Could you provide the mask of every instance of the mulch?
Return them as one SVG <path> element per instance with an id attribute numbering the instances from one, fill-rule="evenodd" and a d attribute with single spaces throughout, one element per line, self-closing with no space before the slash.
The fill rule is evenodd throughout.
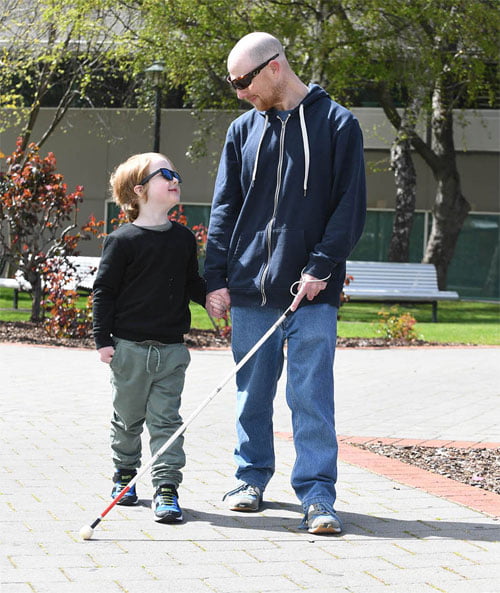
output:
<path id="1" fill-rule="evenodd" d="M 26 321 L 18 321 L 14 322 L 0 321 L 0 342 L 14 342 L 64 347 L 88 348 L 94 349 L 94 343 L 91 335 L 81 338 L 54 337 L 48 334 L 44 328 L 43 323 L 37 323 Z M 429 346 L 457 346 L 457 344 L 428 342 L 423 340 L 414 340 L 410 342 L 406 340 L 389 340 L 382 338 L 339 338 L 337 340 L 337 347 L 354 348 L 379 348 L 416 346 L 414 347 Z M 185 337 L 186 344 L 190 348 L 202 349 L 207 348 L 230 348 L 230 340 L 221 336 L 214 330 L 191 330 Z"/>
<path id="2" fill-rule="evenodd" d="M 500 448 L 484 448 L 477 446 L 470 448 L 459 448 L 450 446 L 436 447 L 430 447 L 419 445 L 390 445 L 373 442 L 363 444 L 353 444 L 361 448 L 369 450 L 375 453 L 407 463 L 468 485 L 484 489 L 500 495 Z"/>
<path id="3" fill-rule="evenodd" d="M 450 478 L 460 482 L 500 494 L 500 449 L 462 449 L 454 447 L 441 447 L 437 448 L 414 445 L 408 446 L 387 445 L 374 442 L 356 446 L 364 448 L 381 455 L 402 461 Z M 94 349 L 93 339 L 89 336 L 82 338 L 60 338 L 48 335 L 42 324 L 30 322 L 4 322 L 0 323 L 0 342 L 19 343 L 63 347 Z M 402 340 L 338 338 L 338 347 L 355 348 L 367 348 L 421 346 L 450 346 L 455 344 L 430 343 L 420 340 L 409 342 Z M 188 348 L 204 349 L 225 348 L 230 347 L 229 340 L 219 336 L 215 330 L 193 330 L 184 337 Z"/>

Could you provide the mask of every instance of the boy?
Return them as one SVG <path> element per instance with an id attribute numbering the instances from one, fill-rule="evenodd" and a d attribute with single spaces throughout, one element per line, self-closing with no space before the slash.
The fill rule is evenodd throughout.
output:
<path id="1" fill-rule="evenodd" d="M 189 229 L 168 219 L 168 211 L 179 203 L 181 178 L 169 159 L 158 153 L 146 153 L 132 156 L 115 170 L 110 181 L 113 198 L 121 207 L 129 221 L 106 237 L 99 268 L 94 285 L 93 326 L 94 339 L 101 361 L 110 365 L 114 409 L 111 424 L 111 444 L 115 469 L 112 499 L 117 496 L 136 474 L 141 459 L 141 435 L 145 421 L 149 432 L 151 455 L 155 454 L 182 422 L 179 411 L 184 379 L 190 356 L 182 337 L 190 328 L 189 300 L 205 305 L 205 284 L 198 271 L 195 237 Z M 179 437 L 168 450 L 157 459 L 151 470 L 154 490 L 152 505 L 155 520 L 164 523 L 178 522 L 183 519 L 177 490 L 182 478 L 181 470 L 185 463 L 183 437 Z M 134 485 L 117 504 L 132 505 L 137 503 L 138 497 Z"/>

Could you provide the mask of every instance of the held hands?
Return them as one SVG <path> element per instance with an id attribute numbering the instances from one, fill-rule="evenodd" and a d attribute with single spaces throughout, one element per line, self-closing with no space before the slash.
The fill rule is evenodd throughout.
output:
<path id="1" fill-rule="evenodd" d="M 211 292 L 207 294 L 206 301 L 206 309 L 208 313 L 211 317 L 218 318 L 223 317 L 226 312 L 230 308 L 231 302 L 228 288 L 222 288 Z"/>
<path id="2" fill-rule="evenodd" d="M 305 273 L 301 275 L 301 279 L 297 282 L 298 288 L 296 295 L 290 307 L 290 311 L 295 311 L 304 297 L 311 301 L 323 290 L 327 287 L 327 282 L 323 280 L 320 280 L 309 274 Z"/>
<path id="3" fill-rule="evenodd" d="M 113 357 L 115 350 L 113 346 L 109 346 L 98 349 L 98 352 L 100 356 L 100 360 L 105 363 L 109 364 L 111 361 Z"/>
<path id="4" fill-rule="evenodd" d="M 304 297 L 311 301 L 323 290 L 328 286 L 326 280 L 319 279 L 309 274 L 304 273 L 299 281 L 295 283 L 298 287 L 295 297 L 290 307 L 290 311 L 295 311 Z M 206 300 L 206 310 L 211 317 L 218 318 L 223 317 L 227 310 L 230 308 L 231 302 L 229 291 L 227 288 L 222 288 L 208 293 Z"/>

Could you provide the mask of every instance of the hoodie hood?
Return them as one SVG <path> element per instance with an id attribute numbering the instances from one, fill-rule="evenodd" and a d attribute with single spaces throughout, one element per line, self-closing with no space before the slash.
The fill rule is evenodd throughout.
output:
<path id="1" fill-rule="evenodd" d="M 329 98 L 329 94 L 317 84 L 310 84 L 308 93 L 300 103 L 294 109 L 290 110 L 288 117 L 292 117 L 298 114 L 300 125 L 304 155 L 304 168 L 303 187 L 304 197 L 307 193 L 309 172 L 310 166 L 310 151 L 305 114 L 305 108 L 320 99 L 325 97 Z M 264 124 L 257 148 L 252 174 L 252 185 L 254 184 L 257 174 L 259 155 L 261 147 L 267 131 L 270 118 L 278 117 L 278 111 L 274 108 L 263 112 L 259 112 L 265 119 Z"/>

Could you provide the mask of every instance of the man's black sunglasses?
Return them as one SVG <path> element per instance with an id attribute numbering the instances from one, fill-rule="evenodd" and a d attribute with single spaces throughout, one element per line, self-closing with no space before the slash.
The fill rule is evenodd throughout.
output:
<path id="1" fill-rule="evenodd" d="M 175 178 L 180 183 L 182 183 L 182 180 L 178 172 L 171 170 L 167 168 L 159 168 L 145 177 L 138 185 L 144 185 L 153 177 L 159 173 L 167 180 L 171 181 Z"/>
<path id="2" fill-rule="evenodd" d="M 248 73 L 232 80 L 227 75 L 227 82 L 232 86 L 234 90 L 242 90 L 246 88 L 251 84 L 253 80 L 261 71 L 264 68 L 273 60 L 279 56 L 279 52 L 267 60 Z"/>

